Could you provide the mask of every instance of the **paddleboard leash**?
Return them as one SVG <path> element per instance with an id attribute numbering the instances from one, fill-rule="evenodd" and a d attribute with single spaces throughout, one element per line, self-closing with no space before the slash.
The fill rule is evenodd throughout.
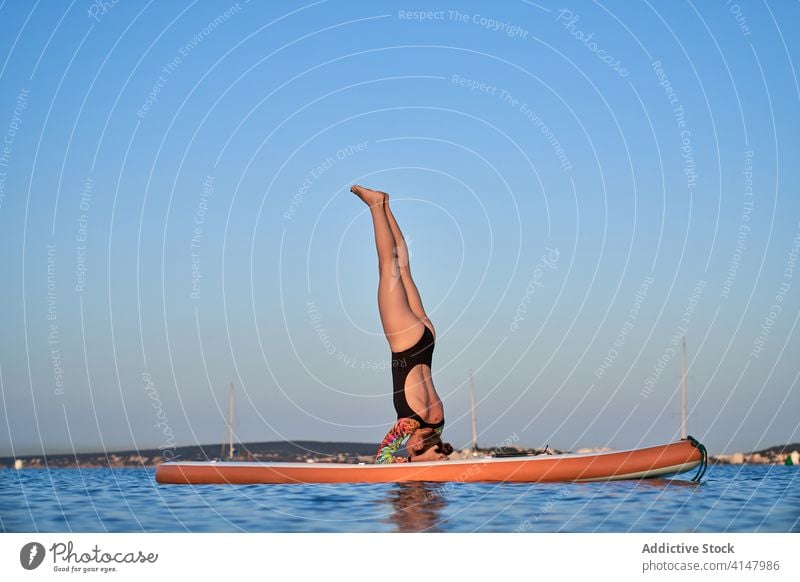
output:
<path id="1" fill-rule="evenodd" d="M 690 443 L 700 451 L 701 455 L 701 461 L 697 472 L 691 480 L 691 481 L 699 483 L 706 471 L 708 464 L 708 455 L 706 447 L 696 439 L 688 434 L 686 438 Z"/>

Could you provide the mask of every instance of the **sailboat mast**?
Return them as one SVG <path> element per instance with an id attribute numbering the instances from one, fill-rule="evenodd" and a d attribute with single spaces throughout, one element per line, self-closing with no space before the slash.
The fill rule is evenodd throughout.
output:
<path id="1" fill-rule="evenodd" d="M 233 442 L 234 438 L 233 434 L 234 418 L 234 384 L 231 382 L 229 390 L 228 409 L 228 418 L 227 422 L 228 428 L 229 450 L 229 458 L 233 460 L 234 452 L 234 444 Z"/>
<path id="2" fill-rule="evenodd" d="M 687 434 L 686 427 L 686 397 L 687 393 L 686 386 L 687 371 L 686 366 L 686 337 L 683 335 L 682 342 L 682 373 L 681 418 L 681 439 L 686 438 Z"/>
<path id="3" fill-rule="evenodd" d="M 473 375 L 472 369 L 470 369 L 470 391 L 471 409 L 472 431 L 472 447 L 473 451 L 478 451 L 477 434 L 476 407 L 475 402 L 475 397 Z"/>

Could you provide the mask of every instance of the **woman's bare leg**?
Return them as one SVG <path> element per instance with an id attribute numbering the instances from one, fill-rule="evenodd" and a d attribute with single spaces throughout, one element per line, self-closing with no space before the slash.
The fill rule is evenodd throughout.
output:
<path id="1" fill-rule="evenodd" d="M 379 281 L 378 296 L 379 310 L 385 334 L 392 350 L 396 352 L 409 348 L 417 342 L 423 332 L 423 320 L 430 324 L 424 313 L 418 291 L 410 275 L 407 246 L 396 222 L 388 207 L 388 195 L 354 185 L 351 190 L 369 206 L 374 228 L 376 245 L 379 261 Z M 439 422 L 443 417 L 443 406 L 431 382 L 420 381 L 415 385 L 406 387 L 406 397 L 427 422 Z M 413 460 L 444 460 L 452 451 L 452 447 L 437 437 L 441 447 L 430 446 L 419 455 L 412 452 Z M 394 449 L 387 451 L 381 448 L 378 454 L 378 462 L 398 462 L 406 459 L 394 456 Z M 399 419 L 384 439 L 384 445 L 388 440 L 395 445 L 397 427 L 404 422 L 417 422 L 410 419 Z M 413 301 L 414 311 L 409 301 L 410 295 Z"/>
<path id="2" fill-rule="evenodd" d="M 384 202 L 385 211 L 396 242 L 398 267 L 400 271 L 400 275 L 404 286 L 410 308 L 416 316 L 427 323 L 433 330 L 433 325 L 430 321 L 424 309 L 420 295 L 416 285 L 412 277 L 410 269 L 410 259 L 406 243 L 404 237 L 394 216 L 390 208 L 388 195 Z"/>
<path id="3" fill-rule="evenodd" d="M 411 310 L 398 263 L 397 246 L 385 209 L 386 194 L 357 186 L 352 186 L 351 191 L 368 204 L 373 222 L 379 269 L 378 302 L 379 311 L 385 335 L 393 352 L 401 351 L 415 344 L 423 330 L 419 317 Z"/>

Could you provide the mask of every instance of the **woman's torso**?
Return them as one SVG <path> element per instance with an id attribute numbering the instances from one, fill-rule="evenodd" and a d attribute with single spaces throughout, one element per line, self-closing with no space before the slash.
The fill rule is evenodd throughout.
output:
<path id="1" fill-rule="evenodd" d="M 395 408 L 399 418 L 417 418 L 427 424 L 438 424 L 443 418 L 443 407 L 433 384 L 431 373 L 432 356 L 435 344 L 435 338 L 429 327 L 423 324 L 423 332 L 416 344 L 399 352 L 392 352 L 393 397 Z"/>

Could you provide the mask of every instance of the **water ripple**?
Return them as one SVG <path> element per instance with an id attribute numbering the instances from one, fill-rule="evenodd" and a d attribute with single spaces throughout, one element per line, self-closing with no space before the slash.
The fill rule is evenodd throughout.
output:
<path id="1" fill-rule="evenodd" d="M 152 469 L 116 469 L 0 470 L 0 530 L 8 532 L 184 532 L 630 532 L 796 532 L 800 523 L 800 470 L 796 467 L 766 466 L 712 466 L 701 485 L 685 480 L 659 479 L 602 483 L 510 484 L 454 483 L 355 484 L 333 485 L 161 486 L 155 483 Z"/>

